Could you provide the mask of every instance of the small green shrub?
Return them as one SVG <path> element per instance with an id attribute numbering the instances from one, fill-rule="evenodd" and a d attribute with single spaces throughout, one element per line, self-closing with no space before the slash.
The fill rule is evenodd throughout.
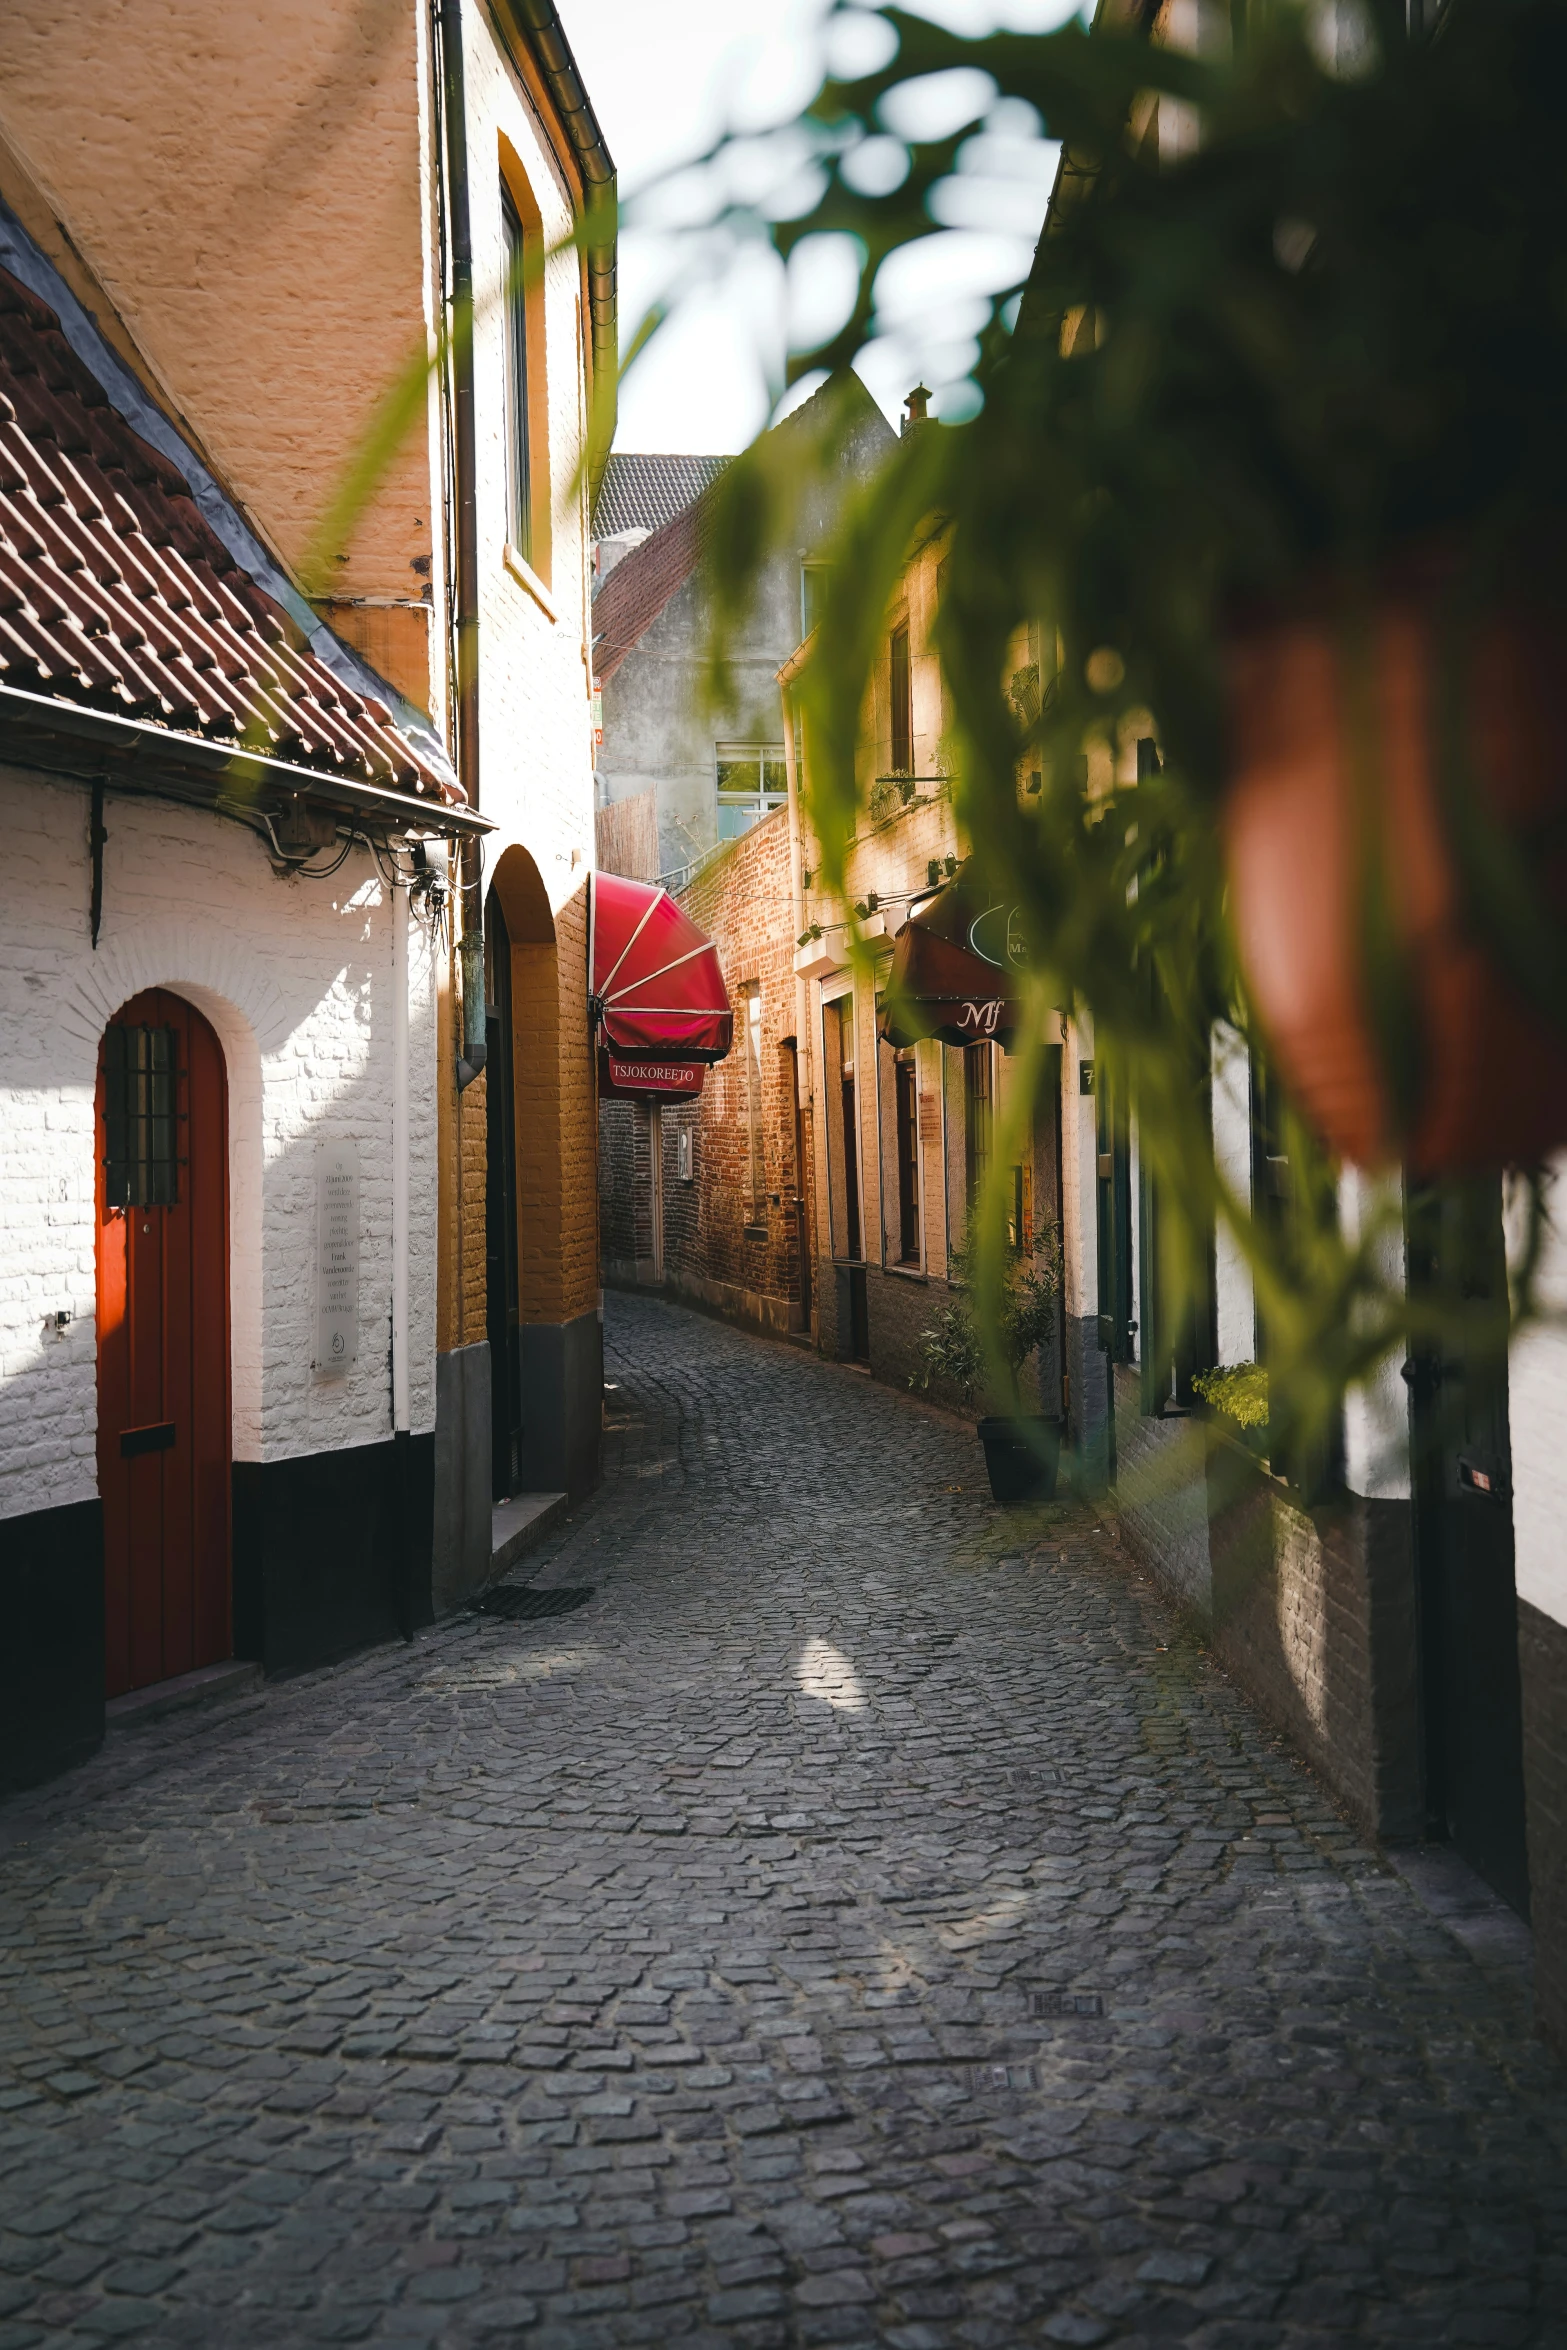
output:
<path id="1" fill-rule="evenodd" d="M 1266 1367 L 1253 1361 L 1232 1366 L 1224 1366 L 1193 1376 L 1193 1387 L 1217 1411 L 1243 1429 L 1262 1429 L 1267 1427 L 1270 1413 L 1268 1373 Z"/>
<path id="2" fill-rule="evenodd" d="M 1007 1254 L 997 1328 L 989 1336 L 1013 1378 L 1026 1359 L 1051 1338 L 1055 1325 L 1055 1304 L 1061 1286 L 1061 1251 L 1059 1233 L 1052 1224 L 1024 1237 L 1023 1246 Z M 935 1383 L 948 1385 L 970 1401 L 984 1380 L 988 1365 L 986 1338 L 976 1303 L 977 1239 L 971 1227 L 962 1246 L 949 1252 L 949 1277 L 963 1287 L 919 1340 L 920 1368 L 911 1376 L 910 1385 L 926 1392 Z"/>

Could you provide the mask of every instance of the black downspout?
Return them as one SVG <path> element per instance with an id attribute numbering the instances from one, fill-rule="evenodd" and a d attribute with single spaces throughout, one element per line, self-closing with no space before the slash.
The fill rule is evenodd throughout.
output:
<path id="1" fill-rule="evenodd" d="M 455 595 L 457 770 L 471 809 L 480 807 L 479 674 L 479 589 L 474 347 L 473 260 L 469 190 L 461 0 L 439 0 L 452 280 L 450 333 L 455 485 L 456 591 Z M 457 1065 L 457 1087 L 461 1091 L 483 1070 L 487 1054 L 483 917 L 482 851 L 477 838 L 462 843 L 461 867 L 463 1035 Z"/>

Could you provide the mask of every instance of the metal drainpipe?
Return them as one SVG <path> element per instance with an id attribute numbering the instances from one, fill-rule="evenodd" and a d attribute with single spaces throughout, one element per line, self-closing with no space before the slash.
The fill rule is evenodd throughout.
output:
<path id="1" fill-rule="evenodd" d="M 461 0 L 439 0 L 452 294 L 450 319 L 455 485 L 456 584 L 457 768 L 470 808 L 480 807 L 479 624 L 473 278 Z M 487 1055 L 481 844 L 473 838 L 462 844 L 461 859 L 463 1038 L 457 1065 L 457 1087 L 462 1091 L 483 1069 Z"/>

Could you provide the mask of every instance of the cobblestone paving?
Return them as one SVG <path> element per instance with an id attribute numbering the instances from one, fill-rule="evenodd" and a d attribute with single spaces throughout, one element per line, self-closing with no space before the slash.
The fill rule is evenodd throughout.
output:
<path id="1" fill-rule="evenodd" d="M 475 1616 L 207 1719 L 121 1734 L 87 1770 L 0 1812 L 0 2350 L 36 2343 L 318 2343 L 741 2346 L 1276 2345 L 1567 2342 L 1567 2105 L 1514 1985 L 1485 1971 L 1366 1848 L 1167 1617 L 1090 1510 L 995 1514 L 969 1433 L 847 1373 L 654 1303 L 611 1299 L 608 1483 L 527 1569 L 540 1585 L 595 1587 L 578 1613 L 514 1624 Z"/>

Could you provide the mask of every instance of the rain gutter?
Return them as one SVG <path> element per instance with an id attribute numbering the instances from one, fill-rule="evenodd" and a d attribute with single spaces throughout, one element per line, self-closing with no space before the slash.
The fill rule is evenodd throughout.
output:
<path id="1" fill-rule="evenodd" d="M 21 766 L 161 798 L 223 808 L 232 813 L 282 815 L 300 801 L 329 810 L 352 824 L 395 834 L 477 840 L 495 827 L 475 810 L 275 759 L 234 746 L 0 684 L 0 756 Z"/>

